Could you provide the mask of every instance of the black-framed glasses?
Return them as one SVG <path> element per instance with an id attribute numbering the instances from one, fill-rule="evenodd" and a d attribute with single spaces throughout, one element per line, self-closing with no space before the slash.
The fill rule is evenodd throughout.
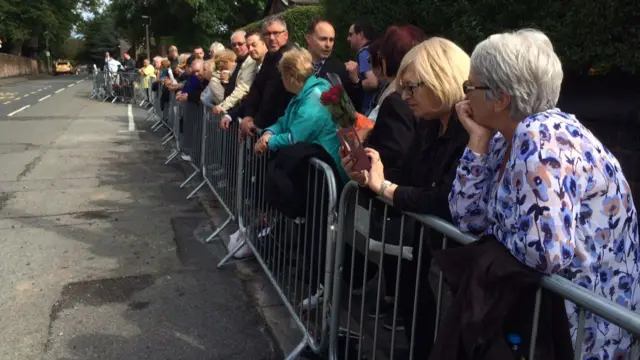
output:
<path id="1" fill-rule="evenodd" d="M 245 42 L 232 42 L 231 45 L 233 47 L 237 47 L 235 46 L 239 47 L 245 45 Z"/>
<path id="2" fill-rule="evenodd" d="M 470 84 L 468 80 L 463 83 L 463 90 L 464 94 L 467 94 L 472 91 L 477 90 L 490 90 L 490 87 L 482 85 L 476 86 Z"/>
<path id="3" fill-rule="evenodd" d="M 405 83 L 401 82 L 400 85 L 400 89 L 404 92 L 406 90 L 410 97 L 413 97 L 415 89 L 421 88 L 421 87 L 425 86 L 425 83 L 423 82 Z"/>

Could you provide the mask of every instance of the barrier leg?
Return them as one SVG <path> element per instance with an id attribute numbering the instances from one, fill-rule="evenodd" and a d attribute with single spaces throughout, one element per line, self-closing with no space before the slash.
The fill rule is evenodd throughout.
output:
<path id="1" fill-rule="evenodd" d="M 296 347 L 291 353 L 287 355 L 285 359 L 288 360 L 292 360 L 297 359 L 300 355 L 301 352 L 307 347 L 308 343 L 308 342 L 305 336 L 305 339 L 299 343 Z"/>
<path id="2" fill-rule="evenodd" d="M 168 157 L 165 163 L 165 165 L 168 165 L 172 160 L 178 156 L 179 152 L 176 150 L 174 150 Z"/>
<path id="3" fill-rule="evenodd" d="M 170 141 L 175 138 L 174 134 L 172 133 L 168 133 L 169 137 L 164 140 L 161 145 L 163 146 L 167 144 Z"/>
<path id="4" fill-rule="evenodd" d="M 200 171 L 199 170 L 195 170 L 180 186 L 181 189 L 185 187 L 196 175 L 200 173 Z"/>
<path id="5" fill-rule="evenodd" d="M 220 261 L 217 265 L 218 269 L 226 265 L 231 258 L 245 245 L 246 241 L 244 238 L 239 244 Z"/>
<path id="6" fill-rule="evenodd" d="M 232 216 L 228 216 L 226 220 L 205 240 L 205 243 L 209 243 L 213 241 L 218 234 L 225 228 L 229 225 L 233 218 Z"/>
<path id="7" fill-rule="evenodd" d="M 207 183 L 206 180 L 204 180 L 187 196 L 187 200 L 191 199 L 203 186 Z"/>

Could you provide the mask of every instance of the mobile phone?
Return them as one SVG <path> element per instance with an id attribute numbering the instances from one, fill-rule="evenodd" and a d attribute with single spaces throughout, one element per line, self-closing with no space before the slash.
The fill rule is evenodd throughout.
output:
<path id="1" fill-rule="evenodd" d="M 365 152 L 361 142 L 354 128 L 350 126 L 350 128 L 339 129 L 339 137 L 343 147 L 349 155 L 353 158 L 355 162 L 353 168 L 354 172 L 355 171 L 371 170 L 371 162 Z"/>

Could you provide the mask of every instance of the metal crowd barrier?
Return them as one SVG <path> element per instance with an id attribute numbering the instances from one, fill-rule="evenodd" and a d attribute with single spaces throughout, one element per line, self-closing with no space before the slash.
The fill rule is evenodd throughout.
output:
<path id="1" fill-rule="evenodd" d="M 397 358 L 425 360 L 437 336 L 441 319 L 450 303 L 442 272 L 430 266 L 430 249 L 445 249 L 451 240 L 459 244 L 468 244 L 478 239 L 459 231 L 451 224 L 436 217 L 395 211 L 389 203 L 381 199 L 370 199 L 360 193 L 354 182 L 347 184 L 341 195 L 333 284 L 329 349 L 329 359 Z M 579 320 L 574 339 L 575 359 L 582 359 L 585 324 L 594 314 L 640 337 L 640 315 L 591 292 L 558 275 L 543 276 L 535 297 L 531 317 L 531 337 L 522 341 L 522 348 L 528 355 L 527 360 L 544 359 L 536 346 L 539 332 L 540 307 L 544 290 L 556 294 L 579 307 Z M 383 318 L 383 296 L 391 297 L 395 300 Z M 620 358 L 637 360 L 640 354 L 636 340 L 630 356 Z M 367 291 L 368 284 L 375 283 L 375 292 Z M 371 267 L 378 266 L 378 273 L 368 271 Z M 354 292 L 356 286 L 362 286 L 362 292 Z M 425 241 L 431 233 L 431 245 Z M 383 269 L 393 263 L 392 269 Z M 384 322 L 388 331 L 380 326 Z M 434 234 L 442 236 L 441 242 Z"/>
<path id="2" fill-rule="evenodd" d="M 138 73 L 118 72 L 98 71 L 94 77 L 93 90 L 90 98 L 105 101 L 111 100 L 112 104 L 118 101 L 129 103 L 142 104 L 145 97 L 145 90 L 142 88 L 141 77 Z"/>

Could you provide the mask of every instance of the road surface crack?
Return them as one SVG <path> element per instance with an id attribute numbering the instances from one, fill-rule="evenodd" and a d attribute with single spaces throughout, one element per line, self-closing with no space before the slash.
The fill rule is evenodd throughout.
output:
<path id="1" fill-rule="evenodd" d="M 27 164 L 25 166 L 22 172 L 16 177 L 16 181 L 19 181 L 29 174 L 41 160 L 43 154 L 40 154 Z"/>

